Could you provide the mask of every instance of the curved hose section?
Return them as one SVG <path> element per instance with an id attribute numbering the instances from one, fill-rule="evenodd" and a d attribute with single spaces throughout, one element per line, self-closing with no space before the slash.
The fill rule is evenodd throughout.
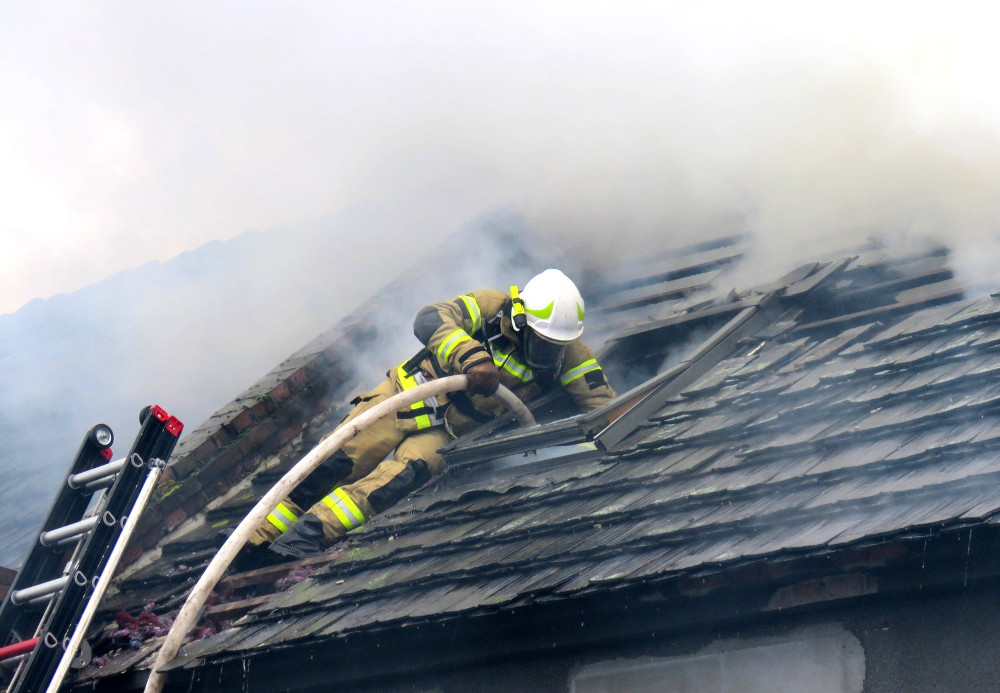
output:
<path id="1" fill-rule="evenodd" d="M 377 420 L 419 401 L 466 388 L 466 375 L 454 375 L 430 381 L 399 393 L 379 403 L 338 428 L 332 435 L 322 441 L 288 471 L 258 502 L 240 523 L 216 554 L 192 589 L 176 618 L 162 645 L 144 689 L 144 693 L 161 693 L 167 674 L 158 670 L 176 656 L 187 633 L 198 621 L 207 598 L 254 530 L 277 505 L 280 500 L 287 495 L 324 460 L 348 441 Z M 502 384 L 496 394 L 524 426 L 534 425 L 535 421 L 526 406 Z"/>

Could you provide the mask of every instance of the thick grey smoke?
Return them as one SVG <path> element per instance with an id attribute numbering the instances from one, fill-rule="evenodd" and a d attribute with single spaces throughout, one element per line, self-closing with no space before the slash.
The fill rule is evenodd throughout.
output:
<path id="1" fill-rule="evenodd" d="M 95 288 L 0 317 L 0 419 L 9 456 L 41 490 L 66 461 L 84 427 L 105 419 L 127 438 L 139 408 L 151 401 L 194 403 L 176 413 L 193 426 L 485 210 L 510 209 L 524 220 L 535 257 L 569 256 L 568 264 L 611 274 L 634 257 L 723 234 L 746 233 L 754 240 L 750 256 L 731 286 L 771 281 L 801 261 L 880 234 L 903 246 L 928 239 L 948 243 L 969 286 L 989 286 L 999 253 L 1000 103 L 983 95 L 988 67 L 997 63 L 988 21 L 967 21 L 957 5 L 947 17 L 908 6 L 897 12 L 846 3 L 821 18 L 802 7 L 674 5 L 667 3 L 508 3 L 488 9 L 464 3 L 290 3 L 282 4 L 124 6 L 95 4 L 66 7 L 60 15 L 28 5 L 0 7 L 0 84 L 7 106 L 0 133 L 0 312 L 12 311 L 30 298 L 83 287 L 126 267 L 170 258 L 211 238 L 232 238 L 248 228 L 271 229 L 260 242 L 211 245 L 169 264 L 144 266 L 111 279 L 113 297 Z M 412 301 L 419 304 L 479 286 L 523 282 L 531 274 L 487 247 L 470 246 L 450 276 L 430 276 Z M 378 373 L 417 346 L 409 336 L 410 306 L 399 305 L 402 341 L 364 367 Z M 32 444 L 58 427 L 70 436 L 39 458 Z"/>
<path id="2" fill-rule="evenodd" d="M 395 210 L 397 222 L 385 243 L 406 244 L 417 234 L 437 240 L 486 208 L 518 209 L 546 243 L 598 260 L 711 234 L 721 219 L 740 219 L 760 240 L 755 266 L 766 273 L 799 255 L 876 231 L 941 236 L 975 246 L 993 233 L 998 205 L 989 193 L 996 176 L 1000 104 L 985 86 L 998 56 L 987 16 L 955 2 L 947 13 L 903 4 L 839 3 L 835 10 L 790 3 L 626 3 L 512 3 L 493 8 L 463 3 L 243 3 L 239 5 L 69 5 L 58 15 L 27 5 L 0 8 L 0 80 L 9 114 L 0 130 L 3 214 L 0 218 L 0 311 L 12 310 L 29 297 L 76 288 L 108 275 L 113 268 L 171 257 L 209 238 L 231 238 L 247 228 L 269 228 L 335 216 L 364 203 Z"/>
<path id="3" fill-rule="evenodd" d="M 448 252 L 458 251 L 459 263 L 422 262 L 434 248 L 403 246 L 395 253 L 386 253 L 386 226 L 398 223 L 382 209 L 367 208 L 311 225 L 246 233 L 228 242 L 213 242 L 165 263 L 151 263 L 69 295 L 36 302 L 0 320 L 0 469 L 9 481 L 0 486 L 0 525 L 8 538 L 0 548 L 0 565 L 16 565 L 37 529 L 85 431 L 96 423 L 109 423 L 117 435 L 115 452 L 124 455 L 138 429 L 137 414 L 145 404 L 158 403 L 193 429 L 280 362 L 388 286 L 405 283 L 407 291 L 383 292 L 371 305 L 379 319 L 380 340 L 356 358 L 353 370 L 360 384 L 375 385 L 388 368 L 413 354 L 419 346 L 410 329 L 415 311 L 423 304 L 476 288 L 524 283 L 534 272 L 520 245 L 508 239 L 523 238 L 523 225 L 515 215 L 488 214 L 456 231 Z M 353 238 L 350 253 L 343 250 L 344 237 Z"/>
<path id="4" fill-rule="evenodd" d="M 741 80 L 727 81 L 725 106 L 688 99 L 677 103 L 670 117 L 630 131 L 631 148 L 598 147 L 580 153 L 571 178 L 552 187 L 552 196 L 531 206 L 531 221 L 583 255 L 600 258 L 617 257 L 717 235 L 732 230 L 750 234 L 753 243 L 744 274 L 733 281 L 751 284 L 771 280 L 804 259 L 852 247 L 875 235 L 904 251 L 908 245 L 934 241 L 953 247 L 960 262 L 958 271 L 982 274 L 997 256 L 997 236 L 1000 231 L 1000 198 L 995 194 L 1000 175 L 1000 139 L 996 131 L 970 115 L 955 116 L 926 129 L 891 76 L 874 69 L 835 70 L 807 64 L 788 70 L 764 83 L 754 82 L 752 70 Z M 641 157 L 635 156 L 639 141 L 647 144 Z M 583 139 L 589 142 L 601 139 L 596 131 Z"/>

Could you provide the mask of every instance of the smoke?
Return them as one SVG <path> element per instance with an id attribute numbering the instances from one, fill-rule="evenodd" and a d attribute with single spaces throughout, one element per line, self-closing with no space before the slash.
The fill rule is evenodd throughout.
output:
<path id="1" fill-rule="evenodd" d="M 635 150 L 590 150 L 567 169 L 577 172 L 541 204 L 532 206 L 529 221 L 578 254 L 603 261 L 736 231 L 748 234 L 752 243 L 743 274 L 732 279 L 738 287 L 772 280 L 806 259 L 848 249 L 876 235 L 900 254 L 915 243 L 939 242 L 956 249 L 961 275 L 966 263 L 982 257 L 982 246 L 995 248 L 1000 224 L 1000 200 L 994 192 L 1000 176 L 1000 141 L 995 130 L 970 115 L 955 116 L 928 129 L 909 109 L 907 94 L 882 70 L 870 65 L 844 70 L 801 64 L 766 84 L 756 84 L 750 74 L 728 80 L 724 90 L 732 106 L 721 112 L 695 99 L 680 104 L 669 122 L 651 123 L 632 132 L 634 143 L 648 142 L 642 157 L 635 159 Z M 981 271 L 990 265 L 979 261 Z"/>
<path id="2" fill-rule="evenodd" d="M 524 282 L 541 266 L 523 250 L 524 227 L 518 216 L 495 213 L 467 223 L 443 246 L 408 244 L 388 253 L 386 240 L 397 221 L 394 210 L 367 206 L 314 224 L 247 233 L 227 242 L 216 241 L 164 263 L 150 263 L 69 295 L 36 302 L 13 314 L 0 317 L 0 366 L 5 374 L 0 384 L 0 468 L 9 478 L 0 488 L 0 523 L 8 539 L 0 548 L 0 564 L 16 565 L 45 514 L 85 432 L 96 423 L 110 424 L 116 435 L 115 452 L 124 455 L 138 429 L 137 413 L 147 404 L 159 404 L 186 423 L 189 432 L 298 349 L 363 304 L 379 330 L 379 339 L 356 357 L 351 369 L 360 387 L 376 385 L 388 368 L 411 356 L 420 346 L 409 328 L 420 306 L 473 289 Z M 341 240 L 353 236 L 348 249 Z"/>
<path id="3" fill-rule="evenodd" d="M 394 210 L 397 225 L 384 228 L 386 246 L 437 241 L 487 208 L 517 209 L 544 245 L 555 245 L 591 264 L 610 264 L 633 253 L 701 238 L 735 219 L 758 240 L 753 265 L 770 276 L 806 253 L 847 244 L 872 232 L 923 235 L 973 247 L 995 231 L 998 210 L 989 188 L 997 173 L 1000 102 L 987 87 L 998 50 L 989 34 L 990 18 L 958 2 L 947 13 L 905 5 L 843 2 L 830 11 L 784 3 L 614 3 L 509 3 L 493 8 L 446 2 L 357 4 L 295 2 L 282 5 L 121 7 L 99 4 L 68 8 L 57 17 L 30 7 L 0 9 L 0 84 L 11 112 L 0 131 L 4 215 L 0 222 L 0 310 L 11 310 L 30 297 L 75 289 L 125 266 L 169 258 L 210 238 L 231 238 L 247 228 L 271 228 L 338 216 L 361 205 Z M 339 240 L 350 253 L 353 238 Z"/>
<path id="4" fill-rule="evenodd" d="M 880 235 L 900 249 L 931 240 L 951 246 L 958 276 L 970 286 L 987 287 L 999 256 L 1000 100 L 988 86 L 998 57 L 989 19 L 953 2 L 948 12 L 844 2 L 822 17 L 803 5 L 506 3 L 494 8 L 447 2 L 362 4 L 291 2 L 283 4 L 116 6 L 90 3 L 53 13 L 26 5 L 0 7 L 0 85 L 6 105 L 0 136 L 0 310 L 13 311 L 31 298 L 76 290 L 114 274 L 108 285 L 38 303 L 0 319 L 0 425 L 13 458 L 31 457 L 56 426 L 71 433 L 28 468 L 43 481 L 67 464 L 79 434 L 101 419 L 127 438 L 139 408 L 155 400 L 194 426 L 295 350 L 408 270 L 411 292 L 389 305 L 384 352 L 366 354 L 362 370 L 378 375 L 419 347 L 408 328 L 418 306 L 478 287 L 522 284 L 540 267 L 509 251 L 504 228 L 524 230 L 531 258 L 550 258 L 574 276 L 595 271 L 610 277 L 637 257 L 726 234 L 745 233 L 753 240 L 746 264 L 726 281 L 739 288 L 775 279 L 804 260 Z M 420 274 L 421 261 L 459 229 L 449 273 Z M 210 239 L 232 239 L 248 228 L 274 230 L 180 255 Z"/>
<path id="5" fill-rule="evenodd" d="M 411 357 L 423 346 L 412 333 L 412 325 L 417 312 L 429 303 L 450 300 L 456 295 L 487 288 L 505 290 L 512 284 L 522 286 L 539 271 L 550 266 L 570 267 L 572 260 L 560 253 L 532 247 L 535 238 L 520 215 L 504 211 L 492 211 L 478 216 L 465 224 L 443 243 L 426 247 L 407 256 L 410 263 L 403 271 L 385 278 L 386 284 L 361 307 L 372 322 L 377 336 L 364 352 L 356 355 L 350 370 L 363 378 L 365 385 L 374 385 L 382 379 L 387 369 Z"/>

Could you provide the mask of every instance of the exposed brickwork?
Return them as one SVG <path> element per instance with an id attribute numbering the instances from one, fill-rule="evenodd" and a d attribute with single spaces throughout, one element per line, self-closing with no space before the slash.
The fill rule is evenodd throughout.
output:
<path id="1" fill-rule="evenodd" d="M 243 472 L 243 476 L 256 471 L 257 467 L 259 463 L 259 458 L 255 457 L 245 457 L 241 465 L 240 466 Z"/>
<path id="2" fill-rule="evenodd" d="M 144 526 L 147 529 L 159 523 L 161 523 L 164 515 L 161 508 L 157 506 L 151 506 L 147 505 L 141 516 L 139 524 L 137 528 L 137 534 L 142 534 Z"/>
<path id="3" fill-rule="evenodd" d="M 278 403 L 282 402 L 289 398 L 291 393 L 291 389 L 288 384 L 283 381 L 280 382 L 272 389 L 267 393 L 273 402 Z"/>
<path id="4" fill-rule="evenodd" d="M 127 566 L 140 558 L 146 549 L 141 541 L 137 541 L 133 539 L 123 553 L 116 572 L 119 572 Z"/>
<path id="5" fill-rule="evenodd" d="M 288 382 L 291 387 L 295 388 L 303 386 L 309 381 L 309 377 L 307 369 L 304 366 L 295 370 L 289 377 Z"/>
<path id="6" fill-rule="evenodd" d="M 178 481 L 187 477 L 196 469 L 200 461 L 197 450 L 182 456 L 174 458 L 169 468 L 172 472 L 174 477 Z"/>
<path id="7" fill-rule="evenodd" d="M 211 439 L 217 449 L 224 449 L 232 440 L 233 436 L 226 430 L 222 427 L 222 423 L 220 422 L 216 424 L 217 428 L 213 433 Z M 210 426 L 215 422 L 215 417 L 210 422 Z"/>
<path id="8" fill-rule="evenodd" d="M 184 522 L 188 517 L 187 512 L 182 508 L 177 508 L 164 518 L 163 523 L 164 528 L 167 532 L 171 531 Z"/>
<path id="9" fill-rule="evenodd" d="M 203 511 L 208 504 L 213 498 L 209 497 L 203 490 L 199 490 L 186 499 L 182 507 L 187 513 L 189 517 L 197 514 Z"/>
<path id="10" fill-rule="evenodd" d="M 216 498 L 228 492 L 230 488 L 230 483 L 225 480 L 220 480 L 214 484 L 203 489 L 204 493 L 211 498 Z"/>
<path id="11" fill-rule="evenodd" d="M 142 546 L 146 549 L 150 549 L 155 548 L 164 535 L 164 529 L 162 525 L 159 525 L 152 528 L 142 536 Z"/>
<path id="12" fill-rule="evenodd" d="M 207 504 L 255 471 L 260 462 L 288 450 L 310 421 L 334 407 L 342 406 L 354 383 L 349 366 L 350 356 L 364 350 L 376 334 L 373 323 L 350 316 L 337 326 L 320 335 L 279 365 L 198 427 L 187 434 L 178 445 L 152 503 L 143 516 L 124 562 L 132 562 L 141 555 L 141 548 L 153 548 L 187 519 L 204 510 Z"/>
<path id="13" fill-rule="evenodd" d="M 213 438 L 207 438 L 194 450 L 193 455 L 196 461 L 206 462 L 214 457 L 214 456 L 220 449 Z"/>
<path id="14" fill-rule="evenodd" d="M 163 470 L 154 491 L 157 495 L 161 495 L 164 493 L 178 481 L 172 468 L 167 469 Z"/>
<path id="15" fill-rule="evenodd" d="M 263 421 L 277 410 L 277 405 L 268 395 L 259 395 L 256 399 L 250 409 L 254 417 L 258 421 Z"/>
<path id="16" fill-rule="evenodd" d="M 239 464 L 229 468 L 224 472 L 223 479 L 225 483 L 231 486 L 238 484 L 245 476 L 248 473 L 243 464 Z M 253 461 L 253 466 L 256 467 L 256 461 Z"/>
<path id="17" fill-rule="evenodd" d="M 283 427 L 279 432 L 278 441 L 279 445 L 284 445 L 293 439 L 304 429 L 304 422 L 297 422 Z"/>
<path id="18" fill-rule="evenodd" d="M 236 414 L 230 422 L 224 425 L 232 432 L 234 437 L 237 437 L 255 423 L 255 418 L 251 409 L 244 409 Z"/>
<path id="19" fill-rule="evenodd" d="M 266 455 L 275 451 L 273 443 L 269 446 L 265 444 L 272 435 L 278 431 L 279 427 L 277 423 L 272 420 L 268 419 L 261 422 L 251 430 L 237 443 L 237 448 L 244 457 L 251 456 L 256 453 Z"/>

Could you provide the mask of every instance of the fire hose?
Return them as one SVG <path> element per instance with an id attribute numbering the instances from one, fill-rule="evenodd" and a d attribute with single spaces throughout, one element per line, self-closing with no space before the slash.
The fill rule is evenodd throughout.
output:
<path id="1" fill-rule="evenodd" d="M 466 388 L 466 375 L 455 375 L 433 380 L 403 391 L 381 402 L 342 425 L 295 464 L 257 503 L 235 529 L 212 559 L 184 602 L 162 645 L 144 689 L 144 693 L 161 693 L 168 675 L 160 670 L 176 656 L 187 634 L 199 619 L 207 599 L 231 563 L 254 531 L 281 500 L 293 490 L 322 462 L 360 432 L 381 418 L 423 400 Z M 524 427 L 535 423 L 530 411 L 509 389 L 501 385 L 495 395 L 511 410 Z"/>

